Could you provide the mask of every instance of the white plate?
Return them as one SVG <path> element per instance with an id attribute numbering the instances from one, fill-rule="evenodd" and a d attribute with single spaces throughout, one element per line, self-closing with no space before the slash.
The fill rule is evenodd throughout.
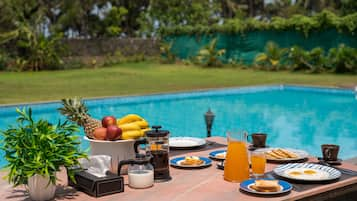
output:
<path id="1" fill-rule="evenodd" d="M 227 150 L 215 150 L 217 151 L 210 152 L 209 155 L 210 158 L 218 160 L 225 160 L 226 156 L 226 154 Z"/>
<path id="2" fill-rule="evenodd" d="M 304 150 L 300 150 L 288 148 L 280 148 L 294 153 L 299 156 L 296 158 L 290 158 L 276 159 L 268 158 L 267 156 L 267 160 L 270 161 L 285 162 L 292 161 L 296 161 L 301 160 L 307 158 L 309 154 L 305 151 Z M 280 149 L 278 148 L 264 148 L 260 149 L 257 150 L 261 151 L 266 152 L 270 151 L 274 149 Z"/>
<path id="3" fill-rule="evenodd" d="M 177 157 L 170 160 L 170 165 L 174 167 L 183 168 L 198 168 L 209 167 L 212 163 L 212 162 L 209 158 L 203 157 L 199 157 L 199 159 L 203 161 L 203 163 L 199 165 L 182 165 L 181 163 L 185 161 L 185 157 Z"/>
<path id="4" fill-rule="evenodd" d="M 278 183 L 279 181 L 280 190 L 275 192 L 260 192 L 255 190 L 250 186 L 254 185 L 256 179 L 248 179 L 250 180 L 246 180 L 240 183 L 240 189 L 242 189 L 244 191 L 251 193 L 265 195 L 271 195 L 284 193 L 288 192 L 292 190 L 292 185 L 289 183 L 285 181 L 279 180 Z"/>
<path id="5" fill-rule="evenodd" d="M 334 168 L 317 164 L 307 163 L 288 163 L 290 164 L 281 165 L 274 169 L 274 173 L 282 177 L 295 180 L 308 181 L 324 181 L 333 180 L 338 178 L 341 176 L 341 172 Z"/>
<path id="6" fill-rule="evenodd" d="M 171 137 L 169 140 L 169 144 L 170 148 L 177 149 L 186 149 L 199 147 L 205 145 L 206 143 L 205 139 L 192 137 Z"/>

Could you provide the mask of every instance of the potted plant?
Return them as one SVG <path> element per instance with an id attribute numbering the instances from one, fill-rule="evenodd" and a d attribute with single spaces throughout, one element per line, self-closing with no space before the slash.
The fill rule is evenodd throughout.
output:
<path id="1" fill-rule="evenodd" d="M 78 126 L 66 122 L 62 123 L 59 121 L 55 126 L 45 120 L 33 121 L 31 107 L 27 111 L 25 108 L 21 110 L 16 108 L 16 112 L 20 115 L 17 119 L 17 125 L 11 126 L 5 131 L 1 131 L 3 138 L 1 147 L 5 152 L 5 159 L 9 162 L 6 166 L 9 170 L 7 177 L 9 182 L 16 186 L 24 184 L 28 186 L 30 197 L 33 200 L 48 200 L 54 198 L 56 187 L 56 174 L 62 166 L 70 167 L 79 165 L 78 158 L 87 158 L 87 154 L 79 150 L 79 144 L 78 137 L 73 134 L 79 131 Z M 73 180 L 74 178 L 74 172 L 68 167 L 67 174 Z"/>

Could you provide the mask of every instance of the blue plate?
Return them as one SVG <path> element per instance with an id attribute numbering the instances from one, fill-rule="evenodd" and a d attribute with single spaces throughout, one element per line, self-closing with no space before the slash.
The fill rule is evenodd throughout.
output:
<path id="1" fill-rule="evenodd" d="M 203 161 L 203 163 L 199 165 L 181 165 L 181 161 L 182 163 L 185 159 L 185 157 L 176 157 L 178 158 L 174 158 L 170 160 L 170 165 L 174 167 L 185 168 L 201 168 L 208 167 L 212 164 L 212 160 L 208 158 L 204 157 L 199 157 L 199 159 Z"/>
<path id="2" fill-rule="evenodd" d="M 291 184 L 287 182 L 282 180 L 278 180 L 278 183 L 280 186 L 281 187 L 279 191 L 275 192 L 261 192 L 257 191 L 250 187 L 250 186 L 254 185 L 256 179 L 248 179 L 250 180 L 246 180 L 242 182 L 241 181 L 240 188 L 242 190 L 251 193 L 265 195 L 271 195 L 284 193 L 288 192 L 292 190 L 292 186 Z M 270 179 L 264 178 L 264 180 L 272 180 Z M 258 179 L 261 180 L 263 179 Z"/>
<path id="3" fill-rule="evenodd" d="M 223 157 L 219 155 L 223 154 L 227 152 L 227 150 L 218 150 L 216 151 L 210 152 L 209 155 L 210 158 L 218 160 L 225 160 L 225 156 L 223 156 Z"/>

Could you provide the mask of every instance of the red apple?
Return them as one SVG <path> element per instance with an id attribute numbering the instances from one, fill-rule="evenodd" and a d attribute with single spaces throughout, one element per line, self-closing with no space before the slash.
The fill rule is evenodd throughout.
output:
<path id="1" fill-rule="evenodd" d="M 116 118 L 113 116 L 105 116 L 102 120 L 102 126 L 106 128 L 111 125 L 116 125 Z"/>
<path id="2" fill-rule="evenodd" d="M 95 129 L 93 134 L 95 139 L 100 140 L 106 140 L 107 136 L 107 128 L 101 127 L 99 128 L 97 128 Z"/>
<path id="3" fill-rule="evenodd" d="M 107 133 L 106 133 L 108 141 L 109 140 L 115 140 L 120 138 L 121 137 L 122 131 L 118 126 L 114 125 L 111 125 L 107 127 Z"/>

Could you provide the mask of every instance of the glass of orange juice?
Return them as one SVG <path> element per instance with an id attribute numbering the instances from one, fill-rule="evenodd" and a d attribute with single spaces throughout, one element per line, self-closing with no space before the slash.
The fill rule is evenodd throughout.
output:
<path id="1" fill-rule="evenodd" d="M 258 177 L 263 176 L 265 172 L 266 162 L 265 152 L 257 150 L 250 153 L 251 157 L 250 156 L 251 161 L 251 165 L 252 171 L 253 176 L 257 178 Z"/>
<path id="2" fill-rule="evenodd" d="M 243 131 L 240 131 L 236 132 L 227 132 L 227 136 L 228 146 L 227 151 L 224 168 L 224 178 L 226 181 L 233 182 L 241 182 L 249 178 L 249 165 L 246 138 L 247 140 L 247 132 Z"/>

